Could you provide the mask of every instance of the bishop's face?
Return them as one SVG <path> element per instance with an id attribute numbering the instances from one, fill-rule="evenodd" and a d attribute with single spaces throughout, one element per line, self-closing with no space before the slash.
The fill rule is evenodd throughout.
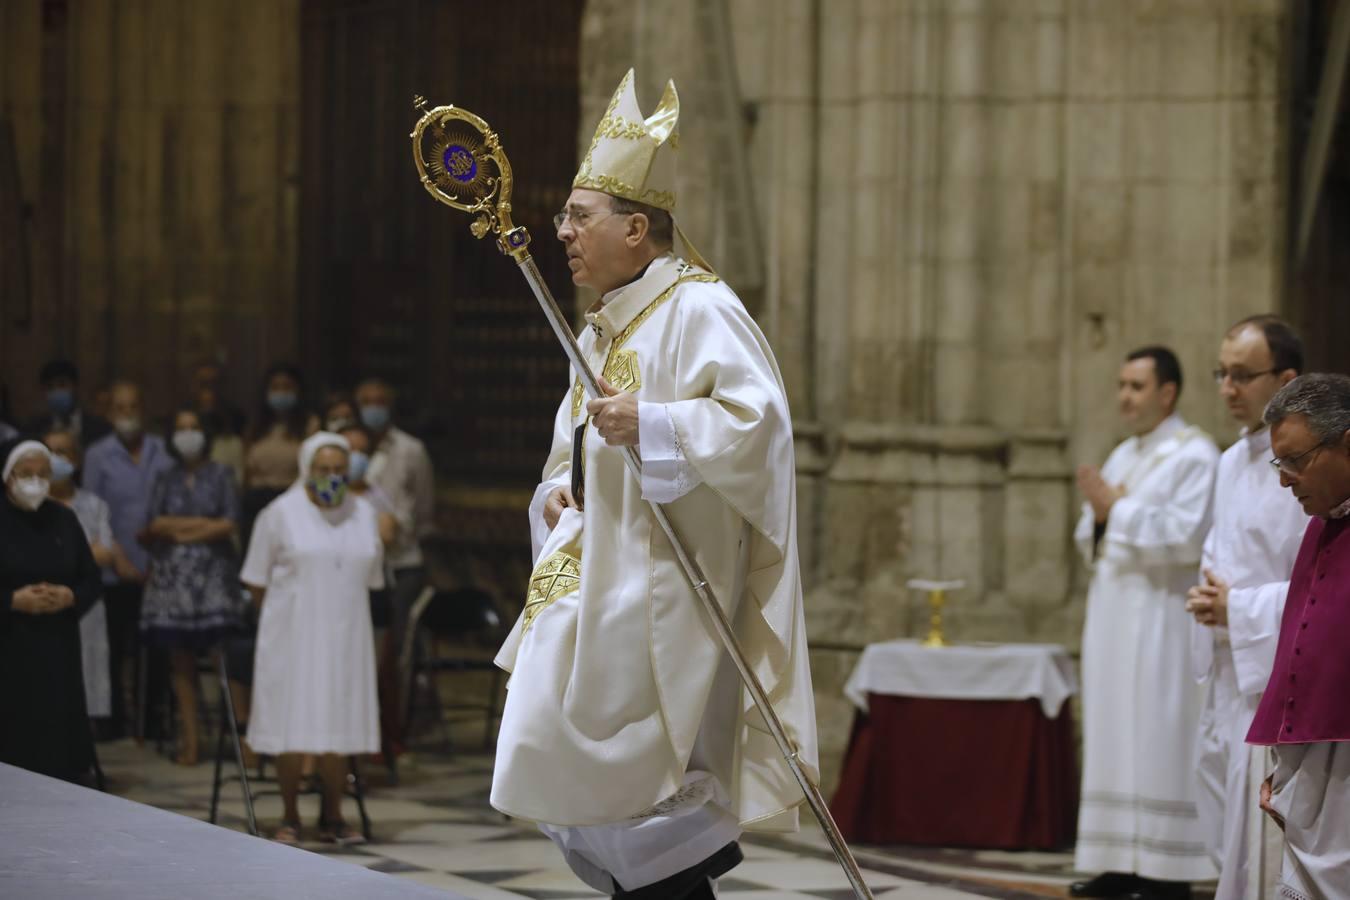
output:
<path id="1" fill-rule="evenodd" d="M 609 194 L 581 188 L 573 190 L 569 197 L 556 235 L 564 244 L 574 284 L 595 289 L 602 294 L 632 279 L 632 249 L 628 226 L 629 215 L 612 210 Z"/>
<path id="2" fill-rule="evenodd" d="M 1308 515 L 1325 517 L 1350 496 L 1350 431 L 1331 441 L 1319 441 L 1303 414 L 1293 414 L 1273 426 L 1271 431 L 1272 451 L 1279 464 L 1280 483 L 1290 489 Z"/>

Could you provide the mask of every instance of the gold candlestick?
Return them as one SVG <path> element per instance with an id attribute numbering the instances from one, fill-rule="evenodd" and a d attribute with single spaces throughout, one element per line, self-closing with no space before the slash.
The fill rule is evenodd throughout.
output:
<path id="1" fill-rule="evenodd" d="M 921 579 L 912 579 L 907 584 L 908 588 L 927 591 L 930 610 L 929 629 L 927 636 L 922 642 L 922 646 L 938 648 L 948 646 L 943 633 L 942 615 L 946 600 L 946 592 L 964 587 L 964 581 L 959 580 L 949 581 L 941 581 Z"/>

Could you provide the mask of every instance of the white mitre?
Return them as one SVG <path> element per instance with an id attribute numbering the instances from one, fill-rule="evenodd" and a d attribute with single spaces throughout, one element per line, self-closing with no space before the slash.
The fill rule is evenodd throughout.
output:
<path id="1" fill-rule="evenodd" d="M 657 110 L 649 117 L 643 117 L 634 88 L 634 70 L 630 68 L 620 83 L 596 129 L 589 149 L 573 181 L 573 187 L 590 189 L 658 208 L 674 215 L 676 200 L 676 155 L 679 145 L 679 99 L 673 80 L 668 81 Z M 682 256 L 690 262 L 710 272 L 712 268 L 695 249 L 676 222 L 675 235 L 684 246 Z"/>

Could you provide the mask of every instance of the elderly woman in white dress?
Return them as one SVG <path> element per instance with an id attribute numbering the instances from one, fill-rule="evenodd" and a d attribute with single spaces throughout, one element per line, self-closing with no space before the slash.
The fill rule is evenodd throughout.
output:
<path id="1" fill-rule="evenodd" d="M 303 754 L 318 754 L 327 820 L 320 820 L 320 840 L 347 844 L 360 842 L 361 836 L 341 818 L 347 755 L 377 752 L 380 748 L 376 678 L 368 590 L 383 587 L 382 550 L 376 511 L 370 503 L 347 490 L 350 447 L 342 436 L 320 431 L 304 442 L 299 453 L 300 481 L 263 509 L 255 524 L 241 576 L 261 608 L 255 658 L 252 711 L 247 736 L 254 751 L 275 756 L 284 805 L 283 819 L 273 838 L 284 843 L 299 843 L 300 827 L 297 800 Z"/>

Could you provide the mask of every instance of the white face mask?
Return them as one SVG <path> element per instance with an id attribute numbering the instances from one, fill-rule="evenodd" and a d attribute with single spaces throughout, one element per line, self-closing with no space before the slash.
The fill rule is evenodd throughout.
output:
<path id="1" fill-rule="evenodd" d="M 50 486 L 48 480 L 37 476 L 15 478 L 12 487 L 12 494 L 18 506 L 29 511 L 35 511 L 48 496 Z"/>
<path id="2" fill-rule="evenodd" d="M 193 460 L 199 458 L 203 451 L 205 444 L 205 434 L 199 430 L 178 430 L 172 436 L 172 443 L 175 448 L 184 459 Z"/>
<path id="3" fill-rule="evenodd" d="M 125 439 L 131 439 L 137 437 L 141 432 L 143 426 L 139 417 L 125 417 L 114 420 L 114 428 L 121 437 Z"/>

